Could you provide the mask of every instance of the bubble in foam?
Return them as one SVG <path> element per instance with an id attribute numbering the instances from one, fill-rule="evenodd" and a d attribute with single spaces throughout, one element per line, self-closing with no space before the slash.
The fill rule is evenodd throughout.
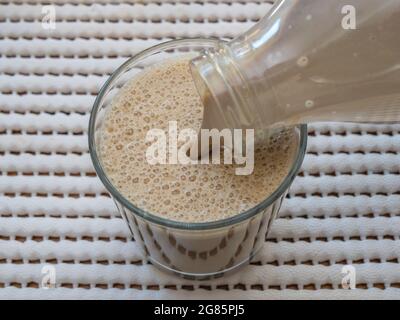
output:
<path id="1" fill-rule="evenodd" d="M 309 64 L 309 60 L 308 57 L 304 56 L 302 56 L 297 60 L 297 64 L 299 67 L 303 67 L 302 68 L 307 66 Z"/>
<path id="2" fill-rule="evenodd" d="M 313 100 L 307 100 L 305 103 L 305 107 L 308 108 L 313 108 L 315 103 L 314 102 Z"/>

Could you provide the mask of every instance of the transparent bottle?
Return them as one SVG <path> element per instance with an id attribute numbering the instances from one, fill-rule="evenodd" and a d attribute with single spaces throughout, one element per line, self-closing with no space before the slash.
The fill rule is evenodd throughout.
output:
<path id="1" fill-rule="evenodd" d="M 206 51 L 192 61 L 192 72 L 205 106 L 203 128 L 265 128 L 275 124 L 294 124 L 318 121 L 391 122 L 400 120 L 400 43 L 398 33 L 400 29 L 400 0 L 374 0 L 325 0 L 281 0 L 276 3 L 265 17 L 248 31 L 230 42 L 222 43 L 215 49 Z"/>

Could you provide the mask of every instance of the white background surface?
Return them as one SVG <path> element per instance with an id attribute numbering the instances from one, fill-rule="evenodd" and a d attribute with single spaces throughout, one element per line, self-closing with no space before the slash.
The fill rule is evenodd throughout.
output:
<path id="1" fill-rule="evenodd" d="M 56 30 L 44 30 L 41 24 L 43 3 L 22 0 L 11 2 L 0 0 L 0 283 L 0 298 L 129 298 L 396 298 L 400 298 L 400 235 L 400 125 L 373 126 L 367 125 L 322 124 L 310 126 L 308 152 L 300 174 L 295 181 L 262 251 L 251 265 L 234 275 L 213 281 L 195 282 L 164 275 L 142 259 L 112 201 L 95 175 L 88 153 L 87 126 L 90 110 L 96 94 L 108 75 L 128 57 L 149 46 L 172 38 L 202 36 L 232 37 L 244 31 L 266 13 L 271 6 L 268 2 L 192 1 L 163 3 L 105 0 L 98 1 L 56 0 Z M 341 269 L 346 264 L 352 264 L 356 270 L 357 290 L 341 290 Z M 42 268 L 45 264 L 54 265 L 56 272 L 56 289 L 41 289 Z"/>

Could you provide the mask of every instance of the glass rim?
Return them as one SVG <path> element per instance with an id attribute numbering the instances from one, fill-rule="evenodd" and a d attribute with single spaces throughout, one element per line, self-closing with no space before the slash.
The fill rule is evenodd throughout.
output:
<path id="1" fill-rule="evenodd" d="M 256 215 L 274 203 L 281 196 L 287 191 L 297 174 L 303 161 L 305 155 L 307 143 L 307 125 L 303 124 L 297 126 L 300 132 L 299 135 L 298 150 L 292 166 L 288 173 L 274 192 L 258 204 L 251 208 L 231 217 L 219 220 L 207 222 L 184 222 L 167 219 L 156 215 L 139 208 L 121 194 L 108 178 L 106 173 L 101 164 L 100 159 L 97 153 L 94 134 L 95 130 L 95 124 L 98 111 L 109 87 L 114 83 L 118 76 L 140 59 L 145 58 L 153 53 L 161 52 L 168 49 L 181 45 L 216 46 L 221 40 L 217 39 L 195 38 L 186 38 L 188 39 L 171 40 L 150 47 L 136 54 L 131 57 L 115 70 L 105 82 L 97 95 L 90 115 L 88 132 L 89 148 L 89 153 L 97 175 L 113 198 L 119 202 L 133 213 L 148 221 L 165 227 L 178 229 L 191 230 L 204 230 L 221 228 L 239 223 Z"/>

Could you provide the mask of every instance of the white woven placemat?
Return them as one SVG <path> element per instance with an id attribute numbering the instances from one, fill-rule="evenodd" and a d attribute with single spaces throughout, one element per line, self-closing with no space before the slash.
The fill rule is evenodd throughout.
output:
<path id="1" fill-rule="evenodd" d="M 232 37 L 242 32 L 263 16 L 271 6 L 270 1 L 172 1 L 136 3 L 131 0 L 82 0 L 55 0 L 54 5 L 56 16 L 56 30 L 42 28 L 43 6 L 50 4 L 26 0 L 0 1 L 0 298 L 264 298 L 400 298 L 400 153 L 400 125 L 382 125 L 321 124 L 310 126 L 308 152 L 301 172 L 295 181 L 262 251 L 253 262 L 240 273 L 212 281 L 196 282 L 165 275 L 141 259 L 136 246 L 110 198 L 95 174 L 88 154 L 87 125 L 91 107 L 97 92 L 110 73 L 128 57 L 146 47 L 171 38 L 201 36 Z M 356 290 L 341 289 L 342 267 L 351 264 L 356 272 Z M 47 266 L 52 266 L 56 272 L 56 288 L 44 289 L 41 285 Z"/>

